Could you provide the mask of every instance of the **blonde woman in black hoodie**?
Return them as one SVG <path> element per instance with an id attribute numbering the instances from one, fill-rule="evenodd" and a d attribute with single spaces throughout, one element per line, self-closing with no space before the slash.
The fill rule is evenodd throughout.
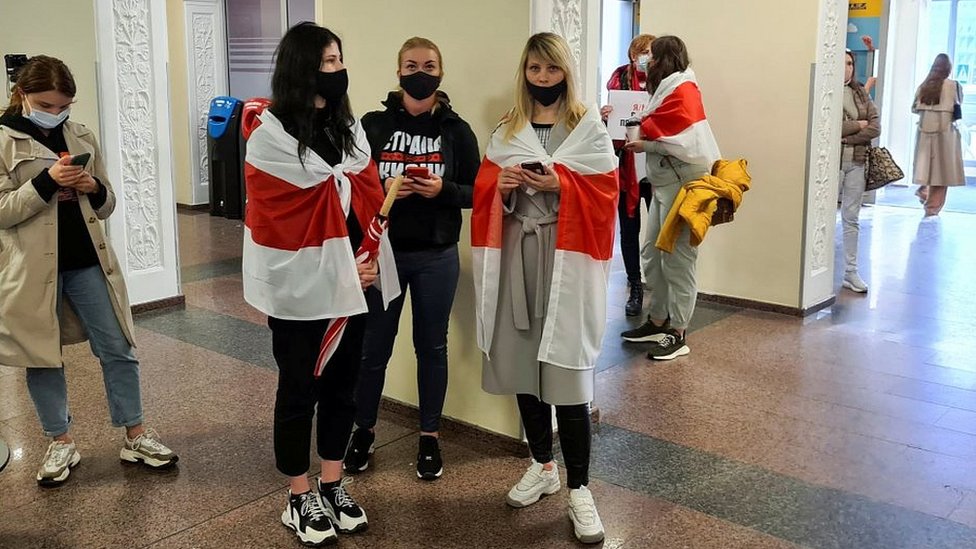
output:
<path id="1" fill-rule="evenodd" d="M 468 124 L 453 111 L 447 95 L 438 90 L 444 71 L 440 50 L 431 40 L 414 36 L 405 42 L 398 53 L 399 89 L 390 93 L 384 105 L 387 109 L 368 113 L 361 119 L 385 189 L 397 175 L 407 175 L 391 214 L 389 231 L 403 293 L 384 311 L 379 293 L 371 288 L 366 295 L 370 306 L 357 394 L 356 428 L 343 462 L 347 473 L 367 470 L 375 436 L 374 430 L 388 362 L 392 353 L 406 291 L 411 292 L 414 348 L 417 356 L 420 429 L 417 476 L 430 481 L 440 477 L 443 470 L 438 441 L 439 424 L 447 388 L 447 334 L 449 318 L 459 275 L 458 243 L 461 225 L 461 208 L 471 208 L 474 180 L 480 164 L 477 140 Z"/>

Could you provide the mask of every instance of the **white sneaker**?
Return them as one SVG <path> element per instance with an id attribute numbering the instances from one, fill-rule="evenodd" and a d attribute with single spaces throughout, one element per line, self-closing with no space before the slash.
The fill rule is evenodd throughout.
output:
<path id="1" fill-rule="evenodd" d="M 856 271 L 851 271 L 846 273 L 845 274 L 842 286 L 857 293 L 865 293 L 869 290 L 867 285 Z"/>
<path id="2" fill-rule="evenodd" d="M 580 542 L 588 544 L 600 543 L 604 540 L 604 529 L 591 493 L 585 485 L 577 489 L 570 490 L 569 501 L 569 515 L 573 523 L 575 535 Z"/>
<path id="3" fill-rule="evenodd" d="M 324 509 L 318 496 L 311 492 L 295 495 L 288 491 L 289 501 L 281 516 L 282 524 L 294 531 L 296 535 L 303 544 L 309 546 L 333 545 L 338 540 L 335 528 L 326 509 Z"/>
<path id="4" fill-rule="evenodd" d="M 544 495 L 551 495 L 557 492 L 561 486 L 558 471 L 558 466 L 554 460 L 552 470 L 546 471 L 543 466 L 544 465 L 534 461 L 520 480 L 509 492 L 506 498 L 508 505 L 517 508 L 526 507 L 536 502 Z"/>
<path id="5" fill-rule="evenodd" d="M 81 458 L 74 443 L 67 443 L 55 440 L 51 442 L 45 455 L 44 461 L 38 471 L 36 478 L 37 483 L 42 486 L 58 486 L 67 480 L 72 469 L 80 463 Z"/>
<path id="6" fill-rule="evenodd" d="M 159 435 L 154 429 L 147 429 L 134 439 L 129 439 L 126 435 L 124 445 L 120 452 L 120 459 L 127 462 L 136 463 L 141 462 L 152 468 L 165 468 L 176 464 L 179 458 L 175 453 L 161 442 Z"/>

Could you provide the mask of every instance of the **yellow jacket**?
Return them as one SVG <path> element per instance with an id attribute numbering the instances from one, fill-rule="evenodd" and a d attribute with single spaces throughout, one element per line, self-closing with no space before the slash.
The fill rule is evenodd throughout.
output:
<path id="1" fill-rule="evenodd" d="M 690 241 L 693 246 L 698 246 L 704 238 L 711 224 L 712 216 L 717 207 L 717 203 L 720 198 L 730 199 L 736 210 L 741 202 L 743 193 L 749 189 L 751 180 L 746 168 L 747 161 L 743 159 L 733 161 L 720 160 L 715 163 L 711 175 L 706 175 L 699 179 L 685 183 L 679 191 L 656 240 L 656 248 L 671 253 L 685 223 L 690 227 Z"/>

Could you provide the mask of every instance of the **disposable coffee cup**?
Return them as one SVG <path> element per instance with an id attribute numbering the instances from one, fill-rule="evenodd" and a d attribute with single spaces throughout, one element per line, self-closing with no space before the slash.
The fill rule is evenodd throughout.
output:
<path id="1" fill-rule="evenodd" d="M 635 119 L 629 119 L 625 124 L 625 129 L 626 141 L 629 142 L 636 141 L 640 139 L 640 122 Z"/>

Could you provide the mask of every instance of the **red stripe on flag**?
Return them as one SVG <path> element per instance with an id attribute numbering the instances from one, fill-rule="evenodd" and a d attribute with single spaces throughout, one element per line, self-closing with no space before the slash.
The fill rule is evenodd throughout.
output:
<path id="1" fill-rule="evenodd" d="M 485 158 L 482 163 L 476 178 L 474 188 L 471 237 L 473 247 L 486 247 L 500 249 L 502 244 L 502 203 L 501 196 L 497 189 L 497 179 L 502 167 Z"/>
<path id="2" fill-rule="evenodd" d="M 667 96 L 659 107 L 642 121 L 641 126 L 642 133 L 645 138 L 652 141 L 664 137 L 677 135 L 684 131 L 694 124 L 706 119 L 700 91 L 696 83 L 688 81 L 678 86 L 672 93 Z"/>
<path id="3" fill-rule="evenodd" d="M 556 249 L 584 253 L 597 260 L 608 260 L 612 259 L 619 188 L 618 178 L 616 171 L 604 174 L 582 175 L 556 163 L 554 167 L 561 182 Z"/>
<path id="4" fill-rule="evenodd" d="M 258 169 L 245 162 L 245 177 L 248 200 L 244 224 L 250 229 L 253 240 L 259 245 L 282 250 L 296 251 L 302 248 L 320 246 L 326 240 L 348 236 L 345 220 L 336 188 L 331 178 L 325 183 L 304 190 Z"/>

